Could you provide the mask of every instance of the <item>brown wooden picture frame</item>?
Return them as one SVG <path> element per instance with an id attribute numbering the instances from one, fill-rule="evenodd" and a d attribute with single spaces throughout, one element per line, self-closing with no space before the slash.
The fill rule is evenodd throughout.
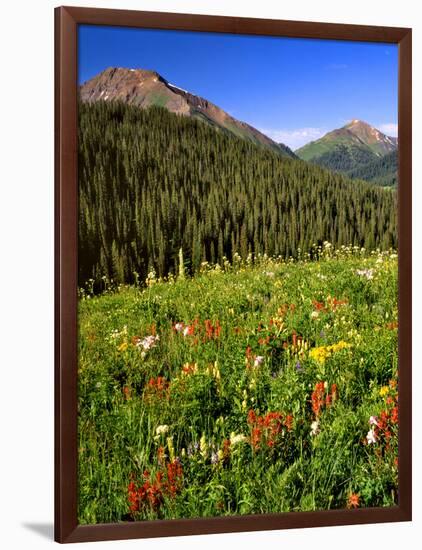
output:
<path id="1" fill-rule="evenodd" d="M 60 543 L 213 533 L 404 521 L 411 520 L 412 491 L 411 486 L 411 328 L 411 142 L 412 136 L 411 29 L 401 28 L 257 19 L 72 7 L 60 7 L 55 9 L 55 540 Z M 77 516 L 78 459 L 77 444 L 77 284 L 78 245 L 77 224 L 78 181 L 77 172 L 77 28 L 79 24 L 101 25 L 259 35 L 392 43 L 398 45 L 399 65 L 399 175 L 398 198 L 399 238 L 399 505 L 395 507 L 332 510 L 177 520 L 163 520 L 90 525 L 78 525 Z"/>

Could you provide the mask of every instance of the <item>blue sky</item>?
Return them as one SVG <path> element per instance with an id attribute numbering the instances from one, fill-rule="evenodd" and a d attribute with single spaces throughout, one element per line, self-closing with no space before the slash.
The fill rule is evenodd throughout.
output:
<path id="1" fill-rule="evenodd" d="M 252 125 L 278 141 L 285 143 L 294 149 L 355 118 L 364 120 L 391 136 L 397 134 L 398 58 L 397 46 L 386 44 L 236 35 L 136 29 L 84 25 L 79 27 L 79 83 L 84 82 L 109 66 L 154 69 L 170 82 L 212 101 L 235 117 Z"/>

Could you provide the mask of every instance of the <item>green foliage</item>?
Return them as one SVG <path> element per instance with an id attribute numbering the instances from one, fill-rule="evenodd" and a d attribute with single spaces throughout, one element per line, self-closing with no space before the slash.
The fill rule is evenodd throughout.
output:
<path id="1" fill-rule="evenodd" d="M 188 117 L 175 115 L 158 106 L 144 110 L 117 102 L 79 105 L 79 285 L 93 278 L 96 291 L 103 290 L 104 278 L 118 282 L 135 282 L 135 272 L 141 281 L 152 271 L 163 277 L 172 272 L 176 277 L 179 267 L 179 249 L 183 250 L 186 273 L 196 273 L 204 261 L 224 263 L 224 256 L 232 263 L 237 252 L 244 259 L 251 253 L 287 258 L 311 250 L 313 244 L 328 240 L 337 246 L 349 244 L 384 249 L 397 246 L 396 192 L 389 193 L 362 182 L 351 181 L 316 166 L 284 157 L 281 150 L 270 150 Z"/>

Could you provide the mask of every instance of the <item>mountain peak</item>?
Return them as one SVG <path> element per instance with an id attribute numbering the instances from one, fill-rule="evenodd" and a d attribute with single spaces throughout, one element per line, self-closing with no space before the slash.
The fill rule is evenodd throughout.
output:
<path id="1" fill-rule="evenodd" d="M 359 119 L 353 119 L 343 127 L 330 131 L 321 138 L 304 146 L 295 152 L 301 158 L 331 169 L 346 172 L 357 169 L 381 159 L 387 154 L 397 150 L 397 139 L 387 136 L 379 130 L 366 122 Z"/>
<path id="2" fill-rule="evenodd" d="M 357 119 L 353 119 L 342 128 L 347 130 L 362 141 L 366 145 L 370 147 L 378 156 L 385 154 L 395 149 L 397 144 L 394 139 L 389 137 L 373 126 L 364 121 Z"/>
<path id="3" fill-rule="evenodd" d="M 371 125 L 364 121 L 359 119 L 352 119 L 343 127 L 347 129 L 357 127 L 372 127 Z"/>
<path id="4" fill-rule="evenodd" d="M 148 80 L 166 82 L 164 78 L 157 72 L 153 70 L 137 68 L 115 67 L 111 66 L 97 74 L 97 75 L 82 85 L 82 87 L 86 86 L 89 83 L 100 82 L 104 85 L 111 82 L 116 83 L 120 81 L 132 81 L 130 82 Z"/>
<path id="5" fill-rule="evenodd" d="M 102 75 L 108 75 L 112 76 L 117 74 L 124 75 L 128 76 L 130 73 L 134 73 L 134 76 L 153 77 L 161 77 L 158 72 L 148 69 L 137 68 L 121 67 L 113 67 L 111 66 L 97 74 L 96 78 Z"/>
<path id="6" fill-rule="evenodd" d="M 138 68 L 109 67 L 91 79 L 80 86 L 80 97 L 83 102 L 110 101 L 117 100 L 143 108 L 154 106 L 164 107 L 171 112 L 178 114 L 195 118 L 220 129 L 250 141 L 264 146 L 276 151 L 284 156 L 295 157 L 294 153 L 276 143 L 267 136 L 246 123 L 236 119 L 216 105 L 205 99 L 169 82 L 156 71 Z"/>

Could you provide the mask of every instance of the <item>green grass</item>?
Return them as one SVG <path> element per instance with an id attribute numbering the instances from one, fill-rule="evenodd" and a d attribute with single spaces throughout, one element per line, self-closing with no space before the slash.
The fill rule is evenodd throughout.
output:
<path id="1" fill-rule="evenodd" d="M 158 93 L 154 92 L 148 95 L 148 98 L 150 102 L 150 105 L 153 105 L 159 107 L 166 107 L 167 104 L 169 100 L 168 96 L 162 93 Z"/>
<path id="2" fill-rule="evenodd" d="M 373 161 L 372 157 L 377 158 L 371 154 L 372 147 L 361 143 L 357 143 L 352 137 L 339 135 L 327 135 L 320 139 L 310 143 L 297 150 L 296 153 L 302 160 L 317 162 L 320 157 L 333 153 L 337 150 L 339 146 L 345 146 L 349 151 L 351 156 L 355 157 L 361 154 L 371 155 Z"/>
<path id="3" fill-rule="evenodd" d="M 366 253 L 345 248 L 335 255 L 328 246 L 319 261 L 285 262 L 265 259 L 217 268 L 206 265 L 196 277 L 157 281 L 152 274 L 147 285 L 139 288 L 123 286 L 96 297 L 82 291 L 79 306 L 79 522 L 87 524 L 160 518 L 178 518 L 340 508 L 347 507 L 351 494 L 358 495 L 359 507 L 395 505 L 397 498 L 397 427 L 395 419 L 397 364 L 397 256 L 392 253 Z M 376 428 L 376 442 L 369 445 L 366 439 L 371 415 L 383 420 Z M 147 351 L 138 342 L 151 334 L 159 337 Z M 131 481 L 132 512 L 127 490 Z M 179 333 L 175 328 L 176 322 L 184 325 Z"/>

